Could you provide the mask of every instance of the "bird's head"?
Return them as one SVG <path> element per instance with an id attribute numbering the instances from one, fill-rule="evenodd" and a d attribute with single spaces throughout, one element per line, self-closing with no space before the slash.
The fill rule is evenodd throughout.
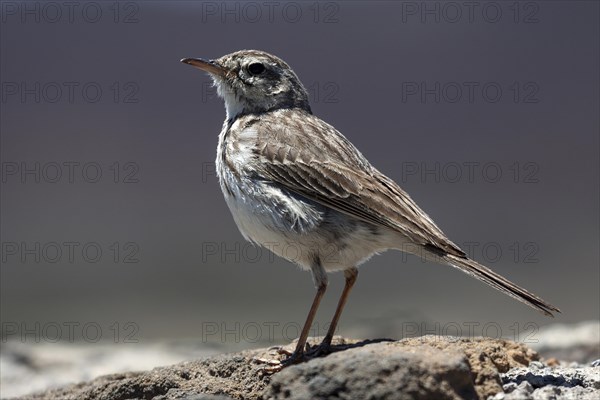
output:
<path id="1" fill-rule="evenodd" d="M 206 60 L 194 58 L 185 58 L 180 61 L 209 73 L 212 78 L 217 89 L 217 93 L 224 99 L 228 119 L 231 120 L 240 115 L 264 112 L 287 108 L 300 108 L 310 113 L 307 91 L 291 68 L 284 61 L 277 57 L 262 51 L 252 50 L 244 50 L 229 54 L 215 60 Z"/>

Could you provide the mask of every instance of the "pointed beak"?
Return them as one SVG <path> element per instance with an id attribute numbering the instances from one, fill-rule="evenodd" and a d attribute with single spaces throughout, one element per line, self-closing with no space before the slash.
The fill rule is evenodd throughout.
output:
<path id="1" fill-rule="evenodd" d="M 180 60 L 181 62 L 192 66 L 202 70 L 216 76 L 223 77 L 227 74 L 227 70 L 225 69 L 214 60 L 206 60 L 194 58 L 184 58 Z"/>

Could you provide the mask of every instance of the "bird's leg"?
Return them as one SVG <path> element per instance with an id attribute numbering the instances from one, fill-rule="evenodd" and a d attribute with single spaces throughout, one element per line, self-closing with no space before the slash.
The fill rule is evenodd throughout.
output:
<path id="1" fill-rule="evenodd" d="M 287 359 L 291 360 L 296 358 L 300 360 L 304 357 L 304 353 L 307 339 L 315 316 L 321 300 L 325 292 L 327 287 L 326 283 L 319 286 L 308 315 L 302 330 L 295 349 L 291 356 Z"/>
<path id="2" fill-rule="evenodd" d="M 305 359 L 305 348 L 310 329 L 322 298 L 327 288 L 328 283 L 327 274 L 323 267 L 317 262 L 312 269 L 314 282 L 317 287 L 317 291 L 307 317 L 299 338 L 294 352 L 290 354 L 283 350 L 278 351 L 281 353 L 290 355 L 277 365 L 270 363 L 271 365 L 265 368 L 265 372 L 272 373 L 277 372 L 287 366 L 301 362 Z"/>
<path id="3" fill-rule="evenodd" d="M 348 298 L 349 294 L 357 279 L 358 273 L 358 269 L 355 267 L 344 271 L 345 281 L 345 285 L 341 295 L 333 318 L 329 327 L 326 335 L 320 345 L 310 351 L 310 356 L 314 357 L 331 353 L 331 343 L 338 323 Z"/>

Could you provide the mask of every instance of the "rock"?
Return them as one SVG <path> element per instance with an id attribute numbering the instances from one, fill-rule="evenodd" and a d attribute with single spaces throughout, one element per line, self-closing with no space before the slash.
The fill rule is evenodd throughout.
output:
<path id="1" fill-rule="evenodd" d="M 548 359 L 553 358 L 565 361 L 575 361 L 583 363 L 588 363 L 600 358 L 600 321 L 587 321 L 574 324 L 555 324 L 541 329 L 532 336 L 528 344 L 544 358 Z"/>
<path id="2" fill-rule="evenodd" d="M 498 393 L 489 400 L 568 400 L 572 399 L 593 400 L 600 398 L 600 368 L 585 366 L 561 367 L 551 368 L 539 362 L 534 362 L 527 368 L 513 368 L 506 373 L 500 374 L 504 385 L 504 393 Z"/>
<path id="3" fill-rule="evenodd" d="M 61 341 L 56 343 L 42 340 L 38 343 L 33 340 L 1 340 L 0 345 L 0 397 L 4 399 L 65 386 L 71 384 L 90 380 L 100 376 L 139 370 L 148 370 L 155 367 L 171 365 L 185 361 L 196 360 L 225 353 L 225 346 L 212 346 L 196 341 L 157 341 L 147 340 L 129 343 L 113 343 L 101 342 L 97 343 Z"/>
<path id="4" fill-rule="evenodd" d="M 161 395 L 153 398 L 153 400 L 172 400 L 176 399 L 189 400 L 232 400 L 232 398 L 228 396 L 221 395 L 199 394 L 195 394 L 191 391 L 175 389 L 170 389 L 166 395 Z"/>
<path id="5" fill-rule="evenodd" d="M 290 367 L 275 375 L 263 397 L 270 399 L 328 399 L 332 398 L 349 399 L 478 399 L 465 353 L 456 350 L 442 351 L 428 345 L 410 346 L 400 342 L 389 343 L 379 343 L 335 353 L 327 357 Z"/>
<path id="6" fill-rule="evenodd" d="M 484 399 L 491 395 L 502 391 L 501 381 L 498 372 L 506 372 L 512 368 L 526 366 L 531 362 L 539 360 L 538 354 L 524 345 L 507 340 L 483 338 L 474 338 L 470 339 L 438 336 L 423 336 L 423 337 L 407 339 L 399 341 L 405 345 L 416 346 L 420 344 L 426 344 L 445 351 L 458 351 L 464 353 L 468 359 L 471 370 L 472 378 L 479 396 Z"/>
<path id="7" fill-rule="evenodd" d="M 600 399 L 600 367 L 576 365 L 550 367 L 540 361 L 537 353 L 524 345 L 505 340 L 481 338 L 463 338 L 431 336 L 394 341 L 388 340 L 362 341 L 334 338 L 335 352 L 327 356 L 289 367 L 274 375 L 265 374 L 257 359 L 275 359 L 283 357 L 273 350 L 260 349 L 222 355 L 145 371 L 105 375 L 94 380 L 19 398 L 35 400 L 60 399 L 71 400 L 123 400 L 144 399 L 163 400 L 186 399 L 190 400 L 271 399 L 351 399 L 360 398 L 383 399 L 491 399 L 495 400 L 580 399 Z M 317 344 L 319 339 L 310 339 L 311 344 Z M 294 343 L 286 348 L 293 349 Z"/>
<path id="8" fill-rule="evenodd" d="M 600 368 L 596 367 L 585 367 L 575 368 L 571 367 L 543 368 L 538 367 L 530 368 L 518 368 L 512 369 L 502 376 L 503 381 L 519 383 L 525 381 L 529 383 L 535 388 L 539 388 L 551 385 L 556 386 L 572 387 L 579 386 L 586 388 L 600 389 Z"/>
<path id="9" fill-rule="evenodd" d="M 167 400 L 177 399 L 220 400 L 235 398 L 244 398 L 253 399 L 258 398 L 264 390 L 269 379 L 261 374 L 259 366 L 252 363 L 251 359 L 253 355 L 263 355 L 264 351 L 245 352 L 208 358 L 203 360 L 182 363 L 167 367 L 161 367 L 145 372 L 140 372 L 106 375 L 85 383 L 70 385 L 60 389 L 51 390 L 34 395 L 21 397 L 20 399 L 109 400 L 144 399 Z M 208 395 L 222 395 L 216 397 Z"/>

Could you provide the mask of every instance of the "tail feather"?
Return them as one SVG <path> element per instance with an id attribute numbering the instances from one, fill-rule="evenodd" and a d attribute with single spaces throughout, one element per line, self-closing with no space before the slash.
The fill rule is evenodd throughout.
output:
<path id="1" fill-rule="evenodd" d="M 494 288 L 524 303 L 550 317 L 554 317 L 553 312 L 561 313 L 559 309 L 523 288 L 522 288 L 486 267 L 470 259 L 448 254 L 441 257 L 450 265 L 484 282 Z"/>

